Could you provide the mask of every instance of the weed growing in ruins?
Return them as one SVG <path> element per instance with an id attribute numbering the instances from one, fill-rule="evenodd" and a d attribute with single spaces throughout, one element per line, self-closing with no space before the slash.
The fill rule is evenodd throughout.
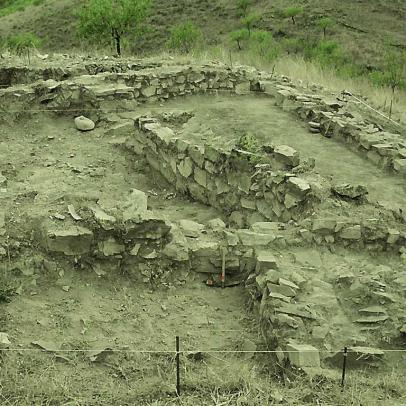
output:
<path id="1" fill-rule="evenodd" d="M 240 137 L 237 142 L 236 145 L 237 148 L 251 153 L 252 155 L 248 158 L 250 162 L 254 163 L 255 164 L 259 163 L 261 160 L 261 147 L 256 137 L 252 134 L 251 133 L 247 133 Z"/>
<path id="2" fill-rule="evenodd" d="M 122 49 L 122 39 L 130 34 L 141 34 L 143 26 L 142 25 L 150 9 L 151 4 L 151 0 L 90 0 L 78 13 L 79 21 L 77 33 L 80 38 L 89 39 L 97 43 L 102 43 L 108 41 L 113 40 L 116 48 L 117 55 L 121 57 Z"/>
<path id="3" fill-rule="evenodd" d="M 7 40 L 7 46 L 10 51 L 21 57 L 22 56 L 27 58 L 30 64 L 30 57 L 33 50 L 39 48 L 41 45 L 41 39 L 35 34 L 28 32 L 23 33 L 11 36 Z"/>
<path id="4" fill-rule="evenodd" d="M 169 48 L 177 50 L 183 53 L 188 53 L 192 51 L 198 45 L 202 38 L 202 32 L 195 24 L 190 21 L 177 25 L 172 28 L 170 38 L 168 43 Z"/>

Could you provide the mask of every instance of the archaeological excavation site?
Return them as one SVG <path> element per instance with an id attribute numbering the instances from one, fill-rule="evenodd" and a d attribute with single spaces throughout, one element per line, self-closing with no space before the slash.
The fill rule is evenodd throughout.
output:
<path id="1" fill-rule="evenodd" d="M 406 369 L 406 130 L 370 109 L 360 94 L 339 93 L 243 65 L 216 62 L 201 64 L 152 59 L 79 58 L 60 54 L 25 66 L 6 56 L 0 63 L 0 404 L 43 405 L 350 405 L 356 391 L 371 394 L 364 405 L 405 405 L 405 394 L 398 391 Z"/>

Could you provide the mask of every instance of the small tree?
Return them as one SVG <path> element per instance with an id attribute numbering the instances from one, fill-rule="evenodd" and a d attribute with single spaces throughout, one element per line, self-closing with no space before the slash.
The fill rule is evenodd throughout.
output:
<path id="1" fill-rule="evenodd" d="M 87 4 L 82 8 L 78 14 L 79 18 L 78 33 L 80 37 L 93 40 L 97 43 L 101 43 L 108 40 L 113 40 L 116 48 L 117 55 L 121 57 L 121 52 L 122 38 L 131 33 L 138 32 L 150 9 L 151 4 L 151 0 L 89 0 Z"/>
<path id="2" fill-rule="evenodd" d="M 30 59 L 31 53 L 33 49 L 37 49 L 41 44 L 41 39 L 34 33 L 27 32 L 18 34 L 8 37 L 6 42 L 8 47 L 10 51 L 15 53 L 19 56 L 26 56 L 30 64 Z"/>
<path id="3" fill-rule="evenodd" d="M 392 91 L 392 95 L 390 105 L 389 116 L 391 119 L 393 105 L 395 94 L 395 90 L 406 86 L 406 52 L 396 52 L 390 51 L 385 54 L 384 70 L 371 73 L 370 77 L 375 84 L 382 86 L 389 86 Z"/>
<path id="4" fill-rule="evenodd" d="M 317 24 L 322 30 L 323 28 L 323 36 L 324 40 L 326 38 L 326 34 L 327 28 L 328 28 L 332 27 L 335 23 L 335 21 L 331 18 L 327 17 L 323 17 L 318 20 Z"/>
<path id="5" fill-rule="evenodd" d="M 259 21 L 260 17 L 258 14 L 254 13 L 251 13 L 241 20 L 242 24 L 244 25 L 248 32 L 249 36 L 251 35 L 251 31 L 254 24 L 258 21 Z"/>
<path id="6" fill-rule="evenodd" d="M 170 38 L 168 42 L 168 45 L 170 48 L 179 50 L 184 53 L 189 53 L 199 42 L 202 39 L 203 35 L 200 29 L 195 25 L 189 21 L 182 24 L 172 27 Z"/>
<path id="7" fill-rule="evenodd" d="M 247 29 L 241 29 L 239 30 L 233 31 L 230 35 L 231 40 L 237 42 L 238 49 L 241 50 L 242 50 L 242 42 L 247 40 L 249 37 L 249 33 Z"/>
<path id="8" fill-rule="evenodd" d="M 247 12 L 249 8 L 252 4 L 252 0 L 237 0 L 237 6 L 240 11 L 242 16 L 246 16 Z"/>
<path id="9" fill-rule="evenodd" d="M 294 25 L 296 22 L 295 17 L 303 12 L 303 8 L 299 7 L 288 7 L 284 12 L 284 16 L 287 18 L 291 18 Z"/>

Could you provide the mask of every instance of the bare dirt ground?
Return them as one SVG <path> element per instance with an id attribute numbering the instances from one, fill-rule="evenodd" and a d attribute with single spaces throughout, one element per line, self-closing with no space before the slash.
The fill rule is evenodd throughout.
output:
<path id="1" fill-rule="evenodd" d="M 168 404 L 247 405 L 279 404 L 368 405 L 405 405 L 406 394 L 399 382 L 404 373 L 405 357 L 402 353 L 390 354 L 376 371 L 349 371 L 349 391 L 340 393 L 338 368 L 332 376 L 312 379 L 280 368 L 270 354 L 208 353 L 212 350 L 260 350 L 266 348 L 258 324 L 252 315 L 246 290 L 240 286 L 221 289 L 205 286 L 205 276 L 173 269 L 173 274 L 156 281 L 147 274 L 118 270 L 113 263 L 99 267 L 86 264 L 75 266 L 59 258 L 51 260 L 34 247 L 31 231 L 39 220 L 48 216 L 70 216 L 67 205 L 79 206 L 84 202 L 98 201 L 111 208 L 135 188 L 148 194 L 148 207 L 171 221 L 192 220 L 205 225 L 213 218 L 223 218 L 223 213 L 178 195 L 171 185 L 149 169 L 145 159 L 126 150 L 122 139 L 109 137 L 103 124 L 87 134 L 77 131 L 70 115 L 60 117 L 43 112 L 12 122 L 3 121 L 0 127 L 0 171 L 8 182 L 0 188 L 0 211 L 5 213 L 11 226 L 9 239 L 24 242 L 8 246 L 2 261 L 6 277 L 11 281 L 16 293 L 10 303 L 1 303 L 0 331 L 7 331 L 13 350 L 2 354 L 0 390 L 1 403 L 5 405 L 164 405 Z M 404 181 L 374 166 L 339 142 L 309 133 L 304 125 L 276 107 L 267 99 L 250 96 L 195 96 L 171 100 L 164 105 L 140 106 L 137 113 L 183 110 L 192 110 L 195 116 L 179 128 L 179 136 L 189 140 L 215 137 L 222 146 L 232 145 L 238 136 L 250 130 L 262 143 L 271 142 L 291 145 L 303 155 L 316 158 L 316 171 L 340 182 L 367 183 L 370 201 L 403 207 L 406 197 Z M 350 270 L 355 280 L 370 276 L 378 287 L 383 273 L 393 298 L 387 304 L 399 323 L 403 320 L 405 286 L 394 286 L 393 280 L 405 270 L 404 263 L 391 254 L 362 252 L 345 249 L 286 247 L 274 251 L 284 270 L 304 270 L 314 279 L 308 297 L 316 312 L 328 309 L 330 318 L 322 320 L 337 347 L 322 347 L 322 351 L 332 351 L 345 345 L 344 338 L 351 337 L 351 343 L 365 346 L 379 335 L 388 348 L 402 347 L 402 341 L 392 343 L 386 337 L 391 333 L 382 327 L 378 333 L 353 327 L 352 321 L 372 288 L 361 283 L 342 290 L 333 284 Z M 186 395 L 183 401 L 174 399 L 174 348 L 176 335 L 181 336 L 182 349 L 191 353 L 182 360 L 183 385 Z M 342 301 L 339 311 L 336 296 Z M 14 249 L 19 254 L 9 258 Z"/>

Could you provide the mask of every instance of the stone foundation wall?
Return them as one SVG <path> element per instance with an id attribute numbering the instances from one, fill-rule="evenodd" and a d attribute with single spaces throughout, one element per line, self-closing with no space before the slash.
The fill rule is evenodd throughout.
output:
<path id="1" fill-rule="evenodd" d="M 317 133 L 343 141 L 350 145 L 379 167 L 388 169 L 401 176 L 406 176 L 406 138 L 402 135 L 386 131 L 378 124 L 368 123 L 360 114 L 350 107 L 345 98 L 341 97 L 328 97 L 318 94 L 314 94 L 297 89 L 291 85 L 284 85 L 271 82 L 261 82 L 253 80 L 251 87 L 253 90 L 267 93 L 275 98 L 275 104 L 280 106 L 286 110 L 295 112 L 301 119 L 309 121 L 310 132 Z"/>
<path id="2" fill-rule="evenodd" d="M 242 69 L 229 69 L 225 67 L 213 67 L 209 66 L 195 67 L 176 66 L 172 67 L 146 69 L 121 73 L 106 72 L 94 75 L 83 75 L 69 80 L 59 81 L 51 79 L 37 82 L 29 86 L 23 86 L 18 89 L 8 88 L 0 91 L 0 100 L 3 105 L 23 101 L 30 105 L 41 105 L 43 109 L 58 110 L 78 109 L 84 113 L 88 109 L 102 109 L 103 102 L 116 101 L 128 102 L 133 101 L 137 103 L 163 101 L 173 97 L 210 91 L 225 91 L 240 94 L 248 93 L 250 89 L 250 79 L 246 70 Z M 134 110 L 135 104 L 128 106 L 127 110 Z M 123 108 L 119 106 L 114 107 L 118 110 Z"/>
<path id="3" fill-rule="evenodd" d="M 51 79 L 57 81 L 61 81 L 73 78 L 80 75 L 94 75 L 105 72 L 118 73 L 122 72 L 133 71 L 162 66 L 163 63 L 143 61 L 136 62 L 132 61 L 128 62 L 122 62 L 96 61 L 86 64 L 82 62 L 70 64 L 68 59 L 66 67 L 52 66 L 52 62 L 48 63 L 48 67 L 16 66 L 0 66 L 0 88 L 24 84 L 30 84 L 41 80 L 45 81 Z"/>
<path id="4" fill-rule="evenodd" d="M 149 165 L 165 177 L 168 182 L 175 186 L 177 191 L 190 196 L 195 200 L 219 209 L 227 214 L 231 223 L 240 227 L 260 221 L 279 220 L 286 222 L 292 219 L 298 220 L 308 214 L 316 200 L 313 194 L 311 185 L 304 176 L 299 176 L 292 172 L 302 164 L 298 152 L 287 146 L 278 146 L 270 147 L 264 157 L 266 163 L 256 164 L 251 159 L 258 156 L 238 149 L 227 151 L 208 145 L 195 145 L 177 137 L 173 130 L 160 124 L 156 118 L 148 117 L 139 117 L 135 122 L 140 131 L 134 133 L 133 147 L 136 152 L 144 155 Z"/>

